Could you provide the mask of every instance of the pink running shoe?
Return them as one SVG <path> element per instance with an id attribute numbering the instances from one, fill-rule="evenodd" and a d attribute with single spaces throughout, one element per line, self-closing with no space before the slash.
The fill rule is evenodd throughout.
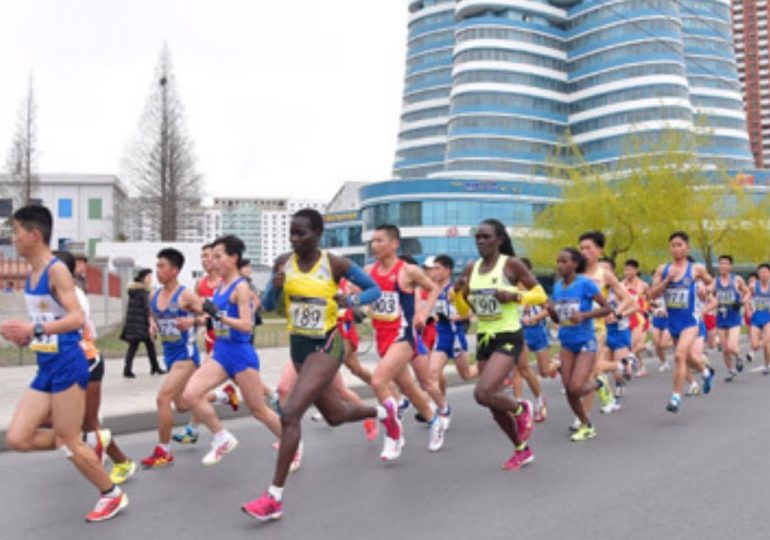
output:
<path id="1" fill-rule="evenodd" d="M 519 402 L 523 410 L 518 415 L 514 415 L 514 419 L 519 437 L 522 442 L 526 442 L 531 436 L 534 428 L 533 417 L 533 408 L 531 402 L 528 400 L 523 400 Z"/>
<path id="2" fill-rule="evenodd" d="M 282 516 L 282 502 L 275 500 L 266 490 L 259 498 L 247 503 L 243 504 L 241 508 L 243 512 L 253 518 L 263 522 L 278 519 Z"/>
<path id="3" fill-rule="evenodd" d="M 511 457 L 503 464 L 501 468 L 505 471 L 518 471 L 521 467 L 520 459 L 518 452 L 514 451 Z"/>
<path id="4" fill-rule="evenodd" d="M 528 444 L 527 447 L 522 450 L 517 450 L 516 453 L 517 454 L 520 466 L 524 466 L 529 464 L 533 462 L 535 458 L 534 454 Z"/>
<path id="5" fill-rule="evenodd" d="M 387 437 L 393 440 L 397 441 L 401 439 L 401 423 L 398 418 L 398 409 L 392 406 L 392 401 L 388 400 L 383 404 L 387 411 L 387 415 L 386 419 L 382 421 L 383 425 L 385 428 Z"/>

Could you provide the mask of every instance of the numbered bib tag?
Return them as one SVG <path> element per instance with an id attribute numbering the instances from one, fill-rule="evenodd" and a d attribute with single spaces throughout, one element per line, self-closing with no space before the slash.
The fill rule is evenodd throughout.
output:
<path id="1" fill-rule="evenodd" d="M 320 298 L 312 298 L 291 296 L 290 299 L 290 312 L 292 327 L 294 331 L 307 335 L 322 335 L 326 332 L 324 326 L 325 320 L 325 315 L 327 308 L 327 303 L 326 299 Z"/>
<path id="2" fill-rule="evenodd" d="M 215 336 L 222 338 L 228 338 L 230 334 L 230 329 L 221 319 L 227 315 L 226 311 L 223 310 L 218 312 L 220 320 L 213 320 L 213 327 Z"/>
<path id="3" fill-rule="evenodd" d="M 497 289 L 479 289 L 471 292 L 470 298 L 473 309 L 479 320 L 488 321 L 498 320 L 502 318 L 502 306 L 500 302 L 496 297 Z"/>
<path id="4" fill-rule="evenodd" d="M 451 309 L 449 300 L 445 298 L 439 298 L 436 302 L 434 310 L 437 317 L 450 318 L 451 314 Z"/>
<path id="5" fill-rule="evenodd" d="M 55 335 L 41 335 L 43 336 L 33 338 L 29 345 L 29 349 L 37 353 L 42 353 L 53 354 L 58 353 L 58 335 L 54 334 Z M 37 315 L 33 318 L 33 322 L 42 324 L 56 320 L 55 315 L 51 313 L 42 313 Z"/>
<path id="6" fill-rule="evenodd" d="M 689 305 L 689 287 L 671 287 L 666 289 L 664 297 L 667 310 L 668 309 L 687 309 Z"/>
<path id="7" fill-rule="evenodd" d="M 617 328 L 620 330 L 625 330 L 630 328 L 630 321 L 628 317 L 621 317 L 617 322 Z"/>
<path id="8" fill-rule="evenodd" d="M 401 314 L 398 292 L 394 291 L 385 291 L 381 293 L 381 295 L 371 306 L 371 315 L 373 319 L 388 321 L 393 321 L 398 319 Z"/>
<path id="9" fill-rule="evenodd" d="M 730 306 L 735 303 L 736 299 L 734 292 L 729 290 L 718 290 L 716 293 L 716 297 L 718 302 L 720 306 Z"/>
<path id="10" fill-rule="evenodd" d="M 162 342 L 175 342 L 181 340 L 181 332 L 177 327 L 176 322 L 177 324 L 176 318 L 162 318 L 158 320 L 158 328 Z"/>
<path id="11" fill-rule="evenodd" d="M 561 326 L 574 326 L 570 319 L 573 315 L 580 312 L 580 301 L 576 299 L 564 299 L 566 300 L 561 300 L 555 303 L 554 308 Z"/>
<path id="12" fill-rule="evenodd" d="M 770 297 L 758 297 L 753 300 L 756 311 L 770 311 Z"/>

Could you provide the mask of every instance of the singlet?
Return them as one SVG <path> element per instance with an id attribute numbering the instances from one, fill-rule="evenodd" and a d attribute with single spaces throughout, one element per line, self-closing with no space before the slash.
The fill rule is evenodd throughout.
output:
<path id="1" fill-rule="evenodd" d="M 453 288 L 451 283 L 449 283 L 443 288 L 442 288 L 434 306 L 434 312 L 437 319 L 437 326 L 439 330 L 447 330 L 452 328 L 452 319 L 457 317 L 457 310 L 453 298 Z"/>
<path id="2" fill-rule="evenodd" d="M 302 271 L 298 265 L 296 254 L 292 253 L 284 266 L 285 278 L 283 293 L 288 322 L 289 333 L 311 337 L 322 338 L 332 329 L 336 327 L 338 306 L 334 298 L 338 291 L 338 286 L 334 279 L 330 261 L 326 251 L 321 251 L 320 257 L 308 272 Z"/>
<path id="3" fill-rule="evenodd" d="M 678 281 L 669 283 L 664 293 L 664 298 L 669 322 L 675 324 L 678 322 L 689 323 L 695 318 L 696 305 L 696 283 L 693 277 L 692 272 L 693 264 L 688 262 L 686 270 L 682 278 Z M 670 263 L 665 265 L 661 278 L 666 279 L 670 271 L 671 265 Z"/>
<path id="4" fill-rule="evenodd" d="M 498 291 L 519 292 L 518 288 L 513 285 L 505 274 L 505 267 L 508 260 L 508 255 L 500 254 L 493 268 L 488 273 L 481 273 L 480 270 L 483 260 L 479 259 L 474 264 L 470 278 L 468 300 L 478 319 L 478 333 L 494 335 L 500 333 L 512 333 L 517 331 L 521 328 L 519 304 L 514 302 L 504 303 L 499 302 L 494 294 Z"/>
<path id="5" fill-rule="evenodd" d="M 630 328 L 630 322 L 629 318 L 625 316 L 611 323 L 607 322 L 607 328 L 608 332 L 621 332 Z M 615 294 L 614 291 L 610 290 L 607 299 L 610 306 L 615 313 L 621 305 Z"/>
<path id="6" fill-rule="evenodd" d="M 230 299 L 239 283 L 244 282 L 245 278 L 239 277 L 226 287 L 224 283 L 220 284 L 213 296 L 212 301 L 218 309 L 221 316 L 225 315 L 236 318 L 240 317 L 238 304 L 230 301 Z M 226 339 L 236 343 L 251 343 L 251 333 L 237 330 L 225 324 L 220 320 L 213 320 L 214 332 L 217 339 Z"/>
<path id="7" fill-rule="evenodd" d="M 188 346 L 194 343 L 194 332 L 189 329 L 181 332 L 176 326 L 177 318 L 185 318 L 191 314 L 187 311 L 182 309 L 180 305 L 180 299 L 185 287 L 180 285 L 173 293 L 166 308 L 161 311 L 158 305 L 158 301 L 162 288 L 158 288 L 155 292 L 151 300 L 151 311 L 158 325 L 158 330 L 164 350 L 175 349 L 177 348 L 186 350 Z"/>
<path id="8" fill-rule="evenodd" d="M 406 262 L 399 259 L 392 269 L 386 275 L 381 275 L 379 271 L 381 266 L 378 260 L 373 264 L 370 270 L 370 275 L 381 291 L 381 295 L 371 306 L 372 325 L 376 332 L 384 332 L 390 330 L 400 330 L 411 325 L 415 311 L 415 292 L 406 292 L 401 290 L 398 283 L 399 275 Z"/>
<path id="9" fill-rule="evenodd" d="M 721 276 L 717 277 L 715 290 L 716 298 L 718 303 L 717 310 L 718 314 L 724 317 L 728 316 L 732 312 L 740 312 L 740 307 L 739 303 L 741 298 L 736 286 L 736 279 L 734 274 L 728 275 L 728 284 L 723 286 Z M 738 304 L 738 309 L 734 308 Z"/>
<path id="10" fill-rule="evenodd" d="M 597 267 L 597 271 L 593 275 L 583 274 L 586 278 L 592 281 L 597 287 L 600 293 L 603 297 L 608 298 L 610 290 L 606 282 L 606 274 L 608 271 L 600 262 Z M 604 318 L 598 318 L 594 321 L 595 329 L 599 331 L 603 330 L 605 327 L 605 322 Z M 598 305 L 594 303 L 594 308 L 598 308 Z"/>
<path id="11" fill-rule="evenodd" d="M 563 279 L 559 280 L 554 286 L 552 299 L 559 323 L 559 338 L 562 342 L 573 343 L 582 343 L 595 338 L 594 319 L 586 319 L 576 325 L 569 320 L 572 315 L 579 312 L 589 312 L 593 310 L 594 298 L 600 292 L 594 281 L 583 275 L 577 275 L 572 283 L 565 287 Z"/>
<path id="12" fill-rule="evenodd" d="M 196 287 L 196 292 L 199 297 L 206 299 L 212 299 L 217 288 L 222 281 L 218 279 L 218 284 L 212 287 L 209 283 L 207 276 L 202 276 L 199 280 Z"/>
<path id="13" fill-rule="evenodd" d="M 755 284 L 755 289 L 752 302 L 753 302 L 754 310 L 757 312 L 770 312 L 770 284 L 767 291 L 762 291 L 761 283 L 758 279 Z"/>
<path id="14" fill-rule="evenodd" d="M 33 323 L 46 323 L 61 319 L 67 315 L 67 311 L 59 303 L 52 293 L 50 286 L 48 273 L 51 267 L 61 261 L 54 256 L 42 271 L 38 282 L 33 290 L 31 283 L 31 275 L 26 278 L 24 291 L 27 310 L 29 316 Z M 61 347 L 80 343 L 80 330 L 75 330 L 66 333 L 49 335 L 33 338 L 29 345 L 29 349 L 37 354 L 38 361 L 54 359 Z"/>

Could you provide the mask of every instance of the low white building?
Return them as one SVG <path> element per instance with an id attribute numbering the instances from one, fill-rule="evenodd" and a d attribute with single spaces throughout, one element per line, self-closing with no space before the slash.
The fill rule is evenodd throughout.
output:
<path id="1" fill-rule="evenodd" d="M 95 246 L 101 242 L 112 241 L 121 236 L 128 197 L 126 188 L 116 175 L 79 174 L 39 174 L 37 185 L 33 193 L 33 199 L 49 208 L 53 214 L 54 224 L 51 245 L 53 249 L 65 249 L 69 242 L 81 242 L 91 256 L 95 253 Z M 18 203 L 13 202 L 18 186 L 13 184 L 9 175 L 0 175 L 0 207 L 6 215 L 16 210 Z"/>
<path id="2" fill-rule="evenodd" d="M 180 251 L 185 256 L 185 265 L 180 273 L 179 282 L 185 285 L 192 286 L 194 282 L 203 272 L 200 260 L 201 242 L 171 242 L 169 243 L 140 241 L 142 242 L 104 242 L 96 245 L 96 257 L 106 257 L 109 261 L 109 269 L 116 270 L 113 261 L 118 258 L 131 258 L 134 262 L 134 271 L 144 268 L 155 269 L 157 258 L 157 254 L 162 248 L 172 247 Z"/>

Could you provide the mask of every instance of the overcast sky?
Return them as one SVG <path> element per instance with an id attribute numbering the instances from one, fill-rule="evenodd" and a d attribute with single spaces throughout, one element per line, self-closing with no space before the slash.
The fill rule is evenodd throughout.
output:
<path id="1" fill-rule="evenodd" d="M 253 0 L 0 0 L 0 60 L 3 76 L 0 86 L 0 166 L 4 165 L 30 69 L 33 73 L 38 106 L 39 168 L 41 172 L 119 173 L 128 143 L 135 134 L 163 41 L 170 46 L 175 73 L 207 195 L 331 197 L 343 180 L 375 181 L 389 178 L 396 143 L 406 48 L 407 0 L 294 0 L 290 2 Z"/>

